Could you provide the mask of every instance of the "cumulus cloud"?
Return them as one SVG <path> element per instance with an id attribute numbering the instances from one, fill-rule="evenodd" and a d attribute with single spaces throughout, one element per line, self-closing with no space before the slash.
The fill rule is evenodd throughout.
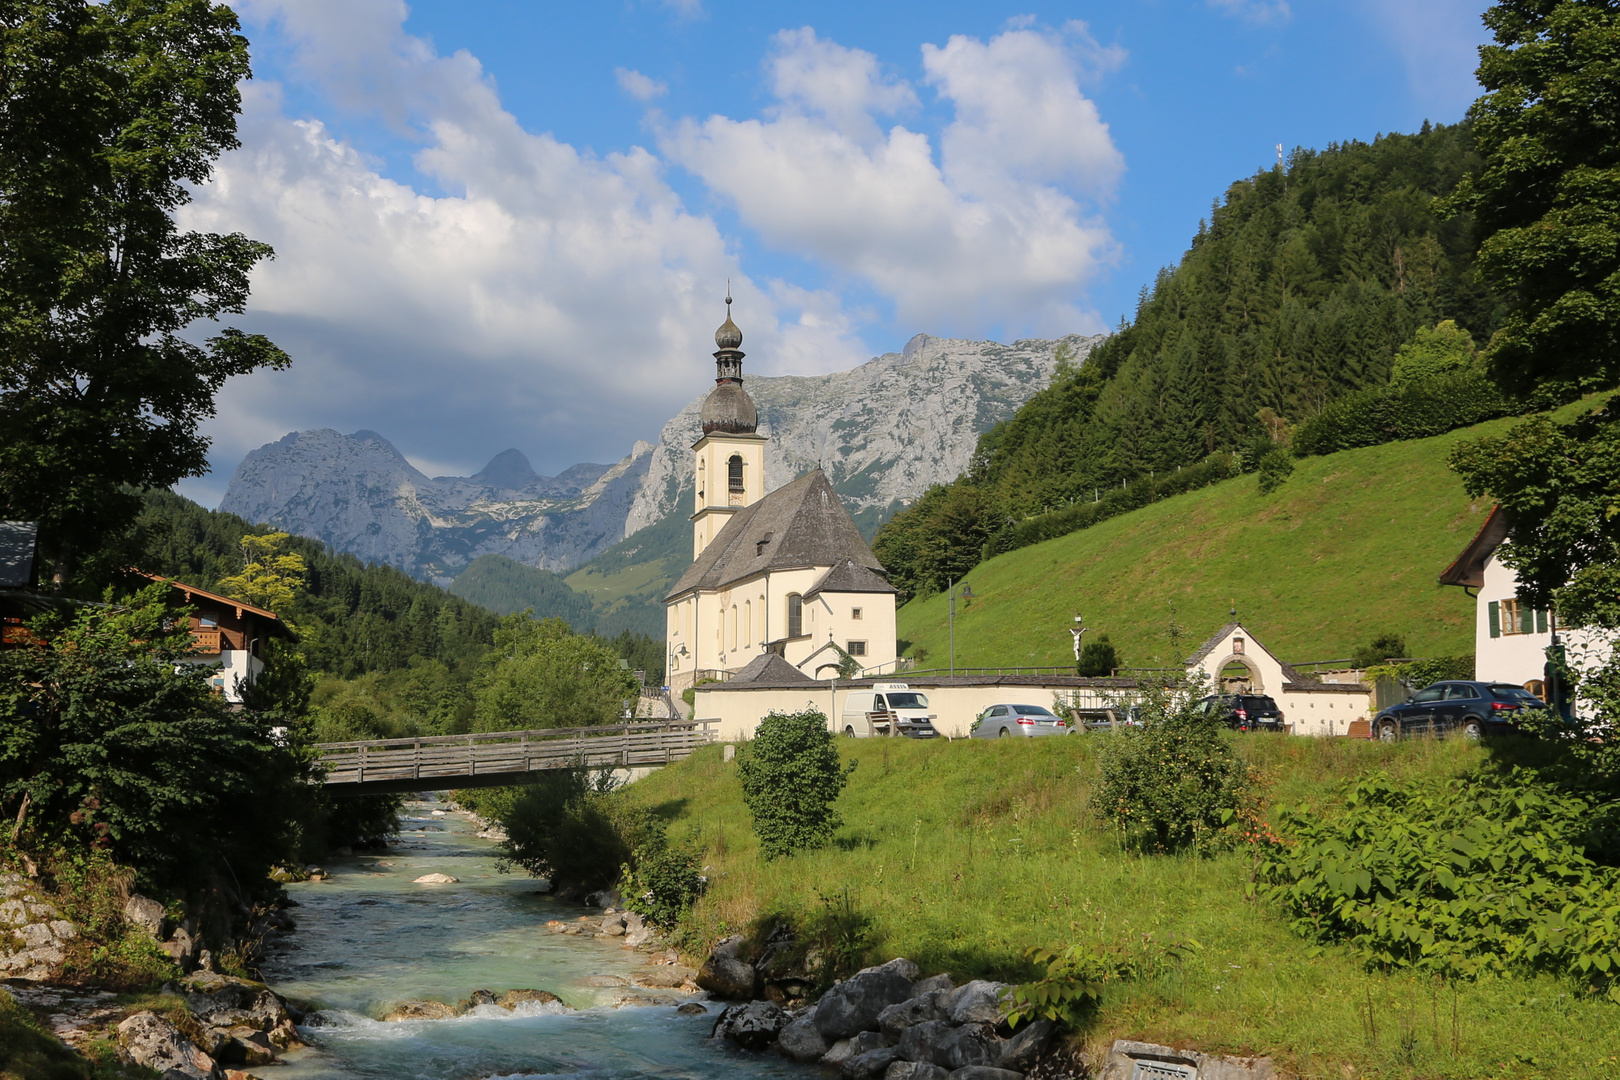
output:
<path id="1" fill-rule="evenodd" d="M 1114 255 L 1114 243 L 1098 212 L 1123 172 L 1123 159 L 1080 81 L 1121 63 L 1123 53 L 1099 46 L 1080 23 L 1072 23 L 1057 32 L 1017 25 L 987 42 L 961 35 L 921 50 L 927 83 L 955 114 L 939 137 L 938 155 L 928 135 L 895 124 L 884 131 L 877 120 L 915 108 L 916 90 L 883 72 L 874 55 L 820 38 L 809 28 L 778 33 L 766 69 L 777 103 L 760 119 L 684 120 L 665 129 L 660 148 L 734 203 L 742 220 L 772 246 L 812 255 L 838 270 L 863 279 L 894 302 L 898 322 L 946 333 L 996 320 L 1053 333 L 1097 324 L 1076 302 L 1083 285 Z"/>
<path id="2" fill-rule="evenodd" d="M 615 69 L 615 76 L 621 88 L 632 97 L 639 101 L 645 102 L 650 101 L 667 93 L 668 88 L 666 83 L 654 79 L 638 71 L 620 67 Z"/>
<path id="3" fill-rule="evenodd" d="M 1286 22 L 1291 18 L 1292 12 L 1287 0 L 1206 0 L 1209 6 L 1226 14 L 1260 25 Z"/>
<path id="4" fill-rule="evenodd" d="M 251 310 L 241 322 L 270 333 L 296 360 L 291 371 L 233 381 L 212 430 L 226 470 L 248 449 L 297 427 L 376 428 L 414 456 L 474 468 L 505 446 L 520 446 L 545 470 L 581 460 L 614 461 L 639 437 L 648 437 L 711 377 L 709 331 L 723 318 L 722 291 L 728 275 L 744 311 L 756 371 L 776 372 L 775 357 L 789 355 L 813 370 L 847 366 L 865 358 L 843 324 L 818 322 L 829 301 L 815 297 L 809 315 L 786 310 L 779 326 L 777 295 L 742 274 L 713 220 L 687 211 L 664 181 L 660 162 L 642 148 L 595 158 L 548 135 L 528 133 L 502 108 L 489 77 L 468 53 L 442 56 L 403 30 L 404 6 L 391 0 L 329 4 L 312 0 L 252 0 L 248 17 L 276 19 L 298 47 L 299 62 L 333 99 L 386 118 L 420 142 L 414 166 L 448 194 L 430 197 L 387 175 L 316 119 L 288 118 L 274 84 L 246 84 L 240 150 L 227 155 L 184 215 L 188 227 L 246 233 L 273 243 L 279 257 L 256 272 Z"/>

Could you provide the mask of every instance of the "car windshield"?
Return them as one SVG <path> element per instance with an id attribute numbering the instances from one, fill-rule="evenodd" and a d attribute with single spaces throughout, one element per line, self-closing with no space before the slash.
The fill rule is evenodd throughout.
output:
<path id="1" fill-rule="evenodd" d="M 1041 706 L 1025 705 L 1016 705 L 1012 707 L 1015 712 L 1020 715 L 1033 716 L 1045 719 L 1048 718 L 1055 719 L 1055 716 L 1047 709 Z"/>
<path id="2" fill-rule="evenodd" d="M 925 709 L 928 705 L 926 697 L 920 693 L 908 692 L 891 692 L 886 695 L 890 709 Z"/>

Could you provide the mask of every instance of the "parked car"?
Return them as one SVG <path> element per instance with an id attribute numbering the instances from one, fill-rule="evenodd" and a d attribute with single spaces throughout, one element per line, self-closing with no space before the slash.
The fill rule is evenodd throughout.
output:
<path id="1" fill-rule="evenodd" d="M 1073 731 L 1064 720 L 1043 706 L 1022 704 L 997 704 L 989 707 L 976 718 L 971 731 L 971 738 L 984 738 L 1031 737 L 1068 734 Z"/>
<path id="2" fill-rule="evenodd" d="M 1213 719 L 1239 731 L 1267 731 L 1280 733 L 1284 731 L 1284 715 L 1272 697 L 1264 695 L 1228 694 L 1207 696 L 1194 706 L 1202 716 Z"/>
<path id="3" fill-rule="evenodd" d="M 1409 701 L 1381 710 L 1373 721 L 1373 734 L 1382 741 L 1392 741 L 1405 735 L 1433 733 L 1437 735 L 1460 734 L 1465 738 L 1476 739 L 1484 735 L 1516 731 L 1515 722 L 1524 711 L 1547 708 L 1541 699 L 1523 688 L 1513 684 L 1458 680 L 1436 683 L 1418 692 Z"/>
<path id="4" fill-rule="evenodd" d="M 873 690 L 852 690 L 845 698 L 842 713 L 842 733 L 848 737 L 898 736 L 913 738 L 934 738 L 939 736 L 932 722 L 936 717 L 928 712 L 929 703 L 925 695 L 899 683 L 875 684 Z"/>

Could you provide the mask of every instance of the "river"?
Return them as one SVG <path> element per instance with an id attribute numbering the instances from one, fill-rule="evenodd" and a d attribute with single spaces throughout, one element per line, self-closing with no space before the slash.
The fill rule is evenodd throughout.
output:
<path id="1" fill-rule="evenodd" d="M 674 1006 L 691 998 L 663 992 L 667 1005 L 617 1008 L 613 1003 L 627 991 L 659 997 L 659 991 L 595 985 L 646 970 L 646 957 L 611 938 L 586 939 L 548 932 L 544 924 L 551 919 L 574 920 L 584 909 L 547 898 L 523 872 L 499 874 L 496 845 L 475 835 L 476 825 L 459 813 L 433 817 L 437 804 L 408 804 L 401 841 L 386 852 L 332 860 L 329 880 L 288 886 L 299 929 L 283 937 L 261 968 L 271 987 L 284 995 L 316 1006 L 301 1032 L 311 1047 L 291 1053 L 273 1072 L 278 1080 L 385 1078 L 392 1080 L 480 1080 L 487 1077 L 578 1077 L 596 1080 L 641 1077 L 807 1077 L 806 1071 L 776 1057 L 748 1055 L 706 1040 L 720 1007 L 705 1000 L 708 1016 L 679 1015 Z M 500 992 L 516 988 L 550 990 L 574 1010 L 561 1013 L 513 1013 L 488 1005 L 451 1020 L 378 1021 L 393 1003 L 422 997 L 455 1003 L 480 988 Z M 421 885 L 412 880 L 435 871 L 459 878 L 460 884 Z"/>

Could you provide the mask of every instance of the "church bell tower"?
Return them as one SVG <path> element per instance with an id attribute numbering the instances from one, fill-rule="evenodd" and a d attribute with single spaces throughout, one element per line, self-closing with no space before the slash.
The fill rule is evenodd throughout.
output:
<path id="1" fill-rule="evenodd" d="M 694 445 L 695 497 L 693 558 L 697 558 L 737 511 L 756 502 L 764 495 L 763 465 L 765 436 L 757 434 L 758 419 L 756 405 L 742 386 L 742 334 L 731 318 L 732 297 L 727 293 L 727 317 L 715 334 L 716 385 L 703 404 L 701 412 L 702 435 Z"/>

